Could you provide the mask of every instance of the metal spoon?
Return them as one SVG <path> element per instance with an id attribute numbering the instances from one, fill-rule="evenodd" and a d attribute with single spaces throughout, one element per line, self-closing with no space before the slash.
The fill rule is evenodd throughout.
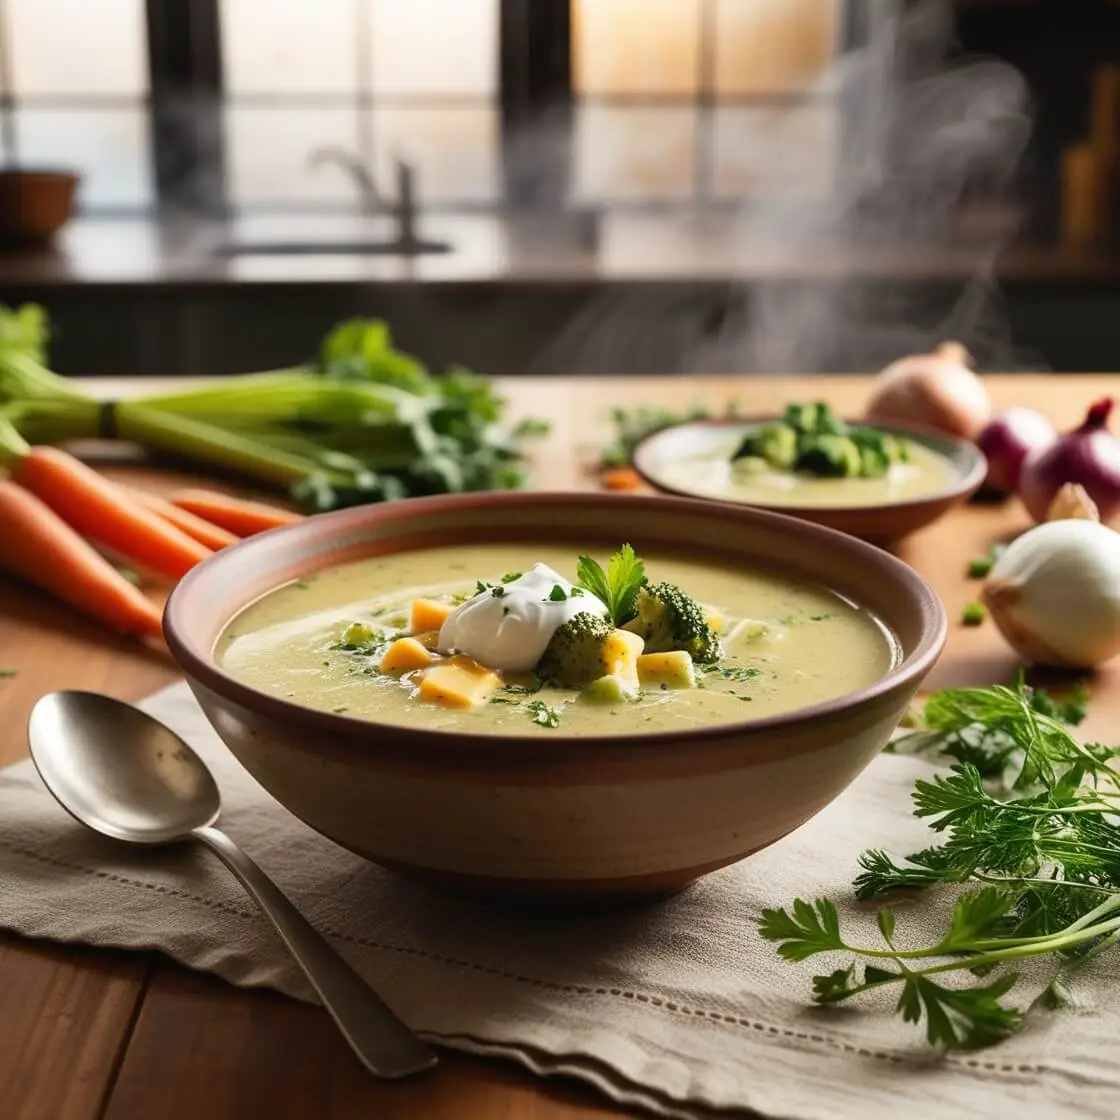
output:
<path id="1" fill-rule="evenodd" d="M 74 818 L 95 831 L 118 840 L 145 845 L 170 844 L 194 839 L 208 846 L 232 872 L 263 911 L 300 966 L 359 1059 L 375 1076 L 399 1079 L 435 1065 L 438 1058 L 395 1015 L 307 921 L 255 863 L 213 825 L 220 813 L 220 794 L 212 775 L 198 755 L 166 726 L 132 706 L 96 693 L 65 691 L 45 695 L 36 703 L 29 720 L 30 756 L 49 791 Z"/>

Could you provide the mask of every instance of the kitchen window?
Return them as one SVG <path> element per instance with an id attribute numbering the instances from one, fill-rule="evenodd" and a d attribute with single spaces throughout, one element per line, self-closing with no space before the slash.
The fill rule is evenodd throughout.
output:
<path id="1" fill-rule="evenodd" d="M 854 4 L 834 0 L 329 0 L 0 0 L 0 102 L 3 156 L 10 163 L 71 166 L 83 175 L 80 208 L 87 213 L 199 210 L 221 213 L 354 211 L 362 196 L 354 177 L 314 154 L 327 148 L 352 154 L 370 169 L 379 193 L 392 200 L 397 157 L 416 166 L 423 208 L 464 211 L 566 204 L 580 209 L 719 206 L 761 193 L 826 191 L 837 148 L 838 108 L 826 80 L 830 64 L 849 37 Z"/>

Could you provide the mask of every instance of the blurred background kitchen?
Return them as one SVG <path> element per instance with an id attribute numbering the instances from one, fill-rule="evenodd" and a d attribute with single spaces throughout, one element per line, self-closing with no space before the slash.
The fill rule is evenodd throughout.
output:
<path id="1" fill-rule="evenodd" d="M 1109 0 L 307 0 L 1 0 L 0 7 L 0 120 L 5 170 L 0 176 L 0 300 L 41 300 L 52 314 L 54 368 L 74 374 L 213 374 L 288 364 L 307 355 L 332 323 L 356 313 L 387 317 L 400 344 L 436 366 L 455 361 L 492 373 L 864 370 L 951 335 L 967 343 L 982 368 L 1117 369 L 1120 298 L 1120 4 Z"/>

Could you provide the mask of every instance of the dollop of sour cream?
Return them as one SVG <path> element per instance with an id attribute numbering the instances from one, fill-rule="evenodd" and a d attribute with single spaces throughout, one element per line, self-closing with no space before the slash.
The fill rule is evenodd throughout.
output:
<path id="1" fill-rule="evenodd" d="M 501 594 L 495 595 L 490 588 L 459 605 L 443 623 L 438 642 L 440 652 L 463 654 L 492 669 L 509 672 L 530 672 L 535 668 L 557 629 L 579 613 L 607 614 L 607 607 L 591 592 L 575 587 L 547 565 L 539 563 L 513 581 L 500 585 Z M 563 590 L 564 598 L 553 590 L 558 586 Z"/>

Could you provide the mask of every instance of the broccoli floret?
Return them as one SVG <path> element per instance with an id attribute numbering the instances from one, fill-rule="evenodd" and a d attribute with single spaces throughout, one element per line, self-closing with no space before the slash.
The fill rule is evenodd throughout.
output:
<path id="1" fill-rule="evenodd" d="M 796 465 L 798 471 L 822 477 L 858 477 L 862 467 L 860 451 L 853 441 L 845 436 L 824 434 L 812 437 L 805 441 L 800 451 Z"/>
<path id="2" fill-rule="evenodd" d="M 581 612 L 556 629 L 537 667 L 537 677 L 549 684 L 561 687 L 580 688 L 610 673 L 606 643 L 613 631 L 611 623 L 603 616 L 588 612 Z"/>
<path id="3" fill-rule="evenodd" d="M 797 456 L 797 433 L 788 425 L 780 423 L 767 426 L 756 432 L 747 434 L 732 457 L 734 462 L 746 458 L 762 458 L 773 468 L 779 470 L 789 470 L 793 465 Z"/>
<path id="4" fill-rule="evenodd" d="M 703 611 L 693 598 L 680 588 L 666 582 L 651 587 L 647 585 L 641 589 L 636 604 L 636 617 L 622 628 L 643 637 L 645 652 L 651 653 L 681 650 L 688 652 L 694 661 L 703 664 L 717 663 L 723 655 L 721 642 L 708 623 Z"/>

